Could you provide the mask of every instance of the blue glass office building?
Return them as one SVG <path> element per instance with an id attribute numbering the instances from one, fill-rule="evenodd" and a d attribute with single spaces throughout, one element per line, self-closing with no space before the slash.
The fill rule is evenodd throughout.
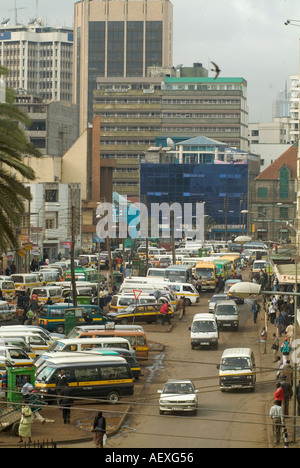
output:
<path id="1" fill-rule="evenodd" d="M 149 210 L 152 203 L 172 203 L 176 202 L 181 204 L 205 202 L 205 214 L 210 216 L 214 220 L 215 224 L 211 232 L 211 237 L 220 240 L 225 238 L 226 226 L 226 216 L 227 218 L 227 235 L 229 239 L 243 232 L 246 228 L 243 224 L 243 217 L 240 212 L 247 209 L 249 170 L 249 162 L 245 161 L 244 163 L 233 164 L 223 164 L 219 162 L 211 164 L 154 164 L 142 163 L 140 176 L 141 198 L 147 205 Z"/>

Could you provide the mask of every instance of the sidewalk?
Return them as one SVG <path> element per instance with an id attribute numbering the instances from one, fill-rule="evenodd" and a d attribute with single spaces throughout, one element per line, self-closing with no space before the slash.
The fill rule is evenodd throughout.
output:
<path id="1" fill-rule="evenodd" d="M 107 422 L 107 433 L 108 437 L 112 437 L 118 433 L 123 425 L 128 413 L 131 409 L 130 403 L 131 399 L 135 401 L 138 395 L 142 393 L 147 377 L 147 371 L 146 367 L 151 363 L 152 359 L 150 358 L 148 363 L 141 369 L 144 375 L 140 380 L 136 382 L 134 396 L 126 398 L 126 404 L 122 403 L 122 399 L 118 404 L 113 405 L 106 403 L 79 405 L 74 404 L 71 410 L 71 425 L 64 425 L 62 416 L 62 412 L 60 408 L 50 405 L 43 408 L 41 412 L 42 417 L 51 421 L 43 424 L 38 421 L 34 421 L 32 425 L 32 441 L 36 443 L 51 442 L 57 443 L 58 448 L 67 447 L 85 446 L 87 444 L 93 447 L 93 436 L 91 429 L 94 419 L 98 411 L 102 410 Z M 15 448 L 23 446 L 18 444 L 19 438 L 10 432 L 2 432 L 0 436 L 0 448 Z M 154 355 L 162 351 L 164 346 L 159 343 L 151 342 L 150 351 Z M 173 326 L 162 328 L 161 333 L 169 333 Z"/>
<path id="2" fill-rule="evenodd" d="M 265 412 L 267 421 L 267 429 L 269 445 L 270 448 L 274 448 L 273 442 L 272 423 L 269 417 L 270 408 L 273 406 L 274 401 L 273 396 L 276 390 L 276 372 L 279 364 L 273 363 L 273 353 L 272 349 L 273 333 L 276 333 L 277 328 L 268 321 L 267 324 L 268 337 L 266 354 L 262 354 L 262 347 L 261 343 L 258 343 L 260 348 L 260 367 L 262 368 L 264 375 L 263 380 L 274 384 L 270 393 L 269 398 L 266 398 L 266 405 Z M 287 420 L 288 441 L 290 445 L 289 448 L 300 448 L 300 421 L 297 416 L 297 420 L 296 443 L 292 442 L 293 436 L 293 417 L 294 407 L 293 409 L 294 399 L 292 398 L 289 408 L 289 414 L 290 416 Z M 257 323 L 257 330 L 258 340 L 260 332 L 265 325 L 265 321 L 264 312 L 262 307 Z M 284 444 L 282 440 L 282 445 L 278 446 L 278 448 L 282 448 Z M 280 349 L 277 355 L 281 357 Z M 282 335 L 280 339 L 284 339 L 285 335 Z M 261 307 L 263 302 L 259 301 Z"/>

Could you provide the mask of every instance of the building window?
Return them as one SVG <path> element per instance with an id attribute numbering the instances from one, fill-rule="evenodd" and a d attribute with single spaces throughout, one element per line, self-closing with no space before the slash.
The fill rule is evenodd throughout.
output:
<path id="1" fill-rule="evenodd" d="M 258 190 L 258 198 L 267 198 L 268 196 L 268 189 L 263 187 L 259 187 Z"/>
<path id="2" fill-rule="evenodd" d="M 281 207 L 280 210 L 280 219 L 283 220 L 288 220 L 289 218 L 288 213 L 289 215 L 288 210 L 289 212 L 288 207 Z"/>
<path id="3" fill-rule="evenodd" d="M 289 187 L 290 177 L 290 173 L 289 169 L 285 166 L 281 168 L 280 172 L 279 170 L 280 188 L 280 198 L 283 199 L 288 199 L 289 197 Z"/>
<path id="4" fill-rule="evenodd" d="M 264 207 L 262 206 L 258 208 L 258 217 L 260 218 L 264 218 L 264 220 L 267 214 L 267 209 Z"/>
<path id="5" fill-rule="evenodd" d="M 45 201 L 48 203 L 57 203 L 58 201 L 58 190 L 45 190 Z"/>

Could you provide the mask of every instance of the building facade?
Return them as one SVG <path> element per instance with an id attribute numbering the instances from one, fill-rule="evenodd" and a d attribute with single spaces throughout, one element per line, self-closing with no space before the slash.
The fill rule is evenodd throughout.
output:
<path id="1" fill-rule="evenodd" d="M 83 0 L 75 3 L 74 20 L 74 55 L 76 59 L 74 63 L 74 102 L 80 105 L 80 113 L 82 117 L 80 123 L 80 128 L 82 132 L 93 119 L 93 91 L 96 87 L 96 77 L 128 77 L 147 76 L 147 68 L 153 66 L 171 66 L 173 62 L 173 6 L 169 0 Z"/>
<path id="2" fill-rule="evenodd" d="M 160 77 L 155 72 L 153 77 L 141 78 L 97 78 L 97 89 L 94 93 L 94 115 L 101 115 L 101 158 L 113 158 L 118 162 L 113 181 L 114 185 L 114 190 L 123 195 L 138 196 L 139 192 L 139 162 L 151 146 L 156 146 L 156 138 L 173 138 L 179 141 L 195 137 L 200 134 L 223 143 L 226 146 L 230 146 L 244 151 L 248 151 L 248 118 L 246 93 L 248 88 L 245 80 L 241 78 L 222 78 L 216 79 L 203 77 L 183 78 L 174 76 L 174 70 L 170 69 L 167 77 L 165 69 Z"/>
<path id="3" fill-rule="evenodd" d="M 0 28 L 0 64 L 9 69 L 9 74 L 5 78 L 7 86 L 16 90 L 21 89 L 31 93 L 39 95 L 44 99 L 51 101 L 68 101 L 72 102 L 73 80 L 73 29 L 64 27 L 54 28 L 31 24 L 27 26 L 18 25 L 10 27 L 9 25 Z"/>
<path id="4" fill-rule="evenodd" d="M 69 258 L 72 239 L 72 230 L 74 230 L 75 248 L 77 252 L 81 250 L 81 188 L 80 184 L 43 183 L 25 185 L 30 188 L 32 198 L 30 205 L 30 238 L 33 244 L 33 251 L 39 258 L 48 259 L 52 262 L 57 258 L 59 253 Z M 72 213 L 76 213 L 74 219 Z"/>
<path id="5" fill-rule="evenodd" d="M 279 157 L 256 178 L 251 185 L 249 200 L 249 209 L 248 218 L 249 232 L 259 239 L 266 241 L 280 242 L 291 238 L 295 238 L 296 220 L 297 170 L 297 160 L 298 146 L 292 146 Z"/>
<path id="6" fill-rule="evenodd" d="M 43 155 L 58 157 L 62 157 L 65 153 L 75 142 L 79 135 L 79 123 L 78 106 L 70 102 L 64 102 L 56 101 L 48 102 L 40 96 L 35 94 L 30 94 L 22 90 L 18 89 L 15 96 L 15 104 L 26 112 L 31 120 L 31 126 L 24 128 L 27 135 L 33 145 L 38 148 Z"/>
<path id="7" fill-rule="evenodd" d="M 180 203 L 182 207 L 187 203 L 205 203 L 205 213 L 210 219 L 212 238 L 216 240 L 228 240 L 235 236 L 245 232 L 246 226 L 241 212 L 248 209 L 248 192 L 251 179 L 259 173 L 259 158 L 242 152 L 238 153 L 234 148 L 227 147 L 227 152 L 236 155 L 236 159 L 222 160 L 225 153 L 224 144 L 203 137 L 199 137 L 176 145 L 176 151 L 172 150 L 169 154 L 178 155 L 175 163 L 164 164 L 160 163 L 148 163 L 148 154 L 145 161 L 141 165 L 141 178 L 140 182 L 141 198 L 147 205 L 149 212 L 152 204 L 171 203 Z M 185 146 L 185 152 L 180 156 L 181 146 Z M 189 148 L 192 148 L 193 159 L 190 158 Z M 201 153 L 204 157 L 199 160 Z M 166 159 L 164 153 L 161 158 Z"/>

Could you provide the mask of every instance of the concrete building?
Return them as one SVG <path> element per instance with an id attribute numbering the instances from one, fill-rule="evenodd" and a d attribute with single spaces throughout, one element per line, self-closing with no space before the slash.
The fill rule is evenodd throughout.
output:
<path id="1" fill-rule="evenodd" d="M 156 137 L 174 138 L 180 141 L 186 139 L 196 137 L 200 134 L 212 139 L 220 141 L 229 146 L 248 151 L 248 118 L 246 93 L 247 89 L 247 82 L 242 78 L 220 78 L 216 80 L 212 78 L 198 77 L 183 78 L 174 76 L 174 70 L 170 69 L 166 76 L 165 69 L 161 77 L 154 73 L 154 77 L 140 78 L 97 78 L 97 89 L 94 93 L 94 115 L 101 115 L 101 158 L 108 158 L 117 160 L 117 166 L 113 179 L 114 191 L 130 197 L 139 195 L 139 161 L 150 147 L 156 146 Z"/>
<path id="2" fill-rule="evenodd" d="M 15 104 L 27 113 L 31 120 L 31 124 L 29 128 L 24 128 L 29 139 L 40 151 L 44 155 L 62 157 L 68 149 L 72 146 L 79 136 L 79 123 L 78 106 L 69 102 L 54 101 L 50 102 L 35 94 L 29 94 L 20 89 L 16 91 L 15 100 Z"/>
<path id="3" fill-rule="evenodd" d="M 205 215 L 210 217 L 214 224 L 211 230 L 212 239 L 217 240 L 232 239 L 232 237 L 244 232 L 245 228 L 241 211 L 247 209 L 249 187 L 251 180 L 259 174 L 260 166 L 259 157 L 230 147 L 219 141 L 213 140 L 201 136 L 174 145 L 177 149 L 165 152 L 160 148 L 157 152 L 153 149 L 146 154 L 141 166 L 140 197 L 147 205 L 150 213 L 152 204 L 173 203 L 180 203 L 182 207 L 187 203 L 197 204 L 195 203 L 205 202 Z M 168 163 L 167 154 L 176 159 Z"/>
<path id="4" fill-rule="evenodd" d="M 42 184 L 46 183 L 77 184 L 81 187 L 81 198 L 82 216 L 81 218 L 82 248 L 87 249 L 91 248 L 94 235 L 96 231 L 96 211 L 98 204 L 102 201 L 112 202 L 112 195 L 113 191 L 112 184 L 113 169 L 116 165 L 115 161 L 100 158 L 100 117 L 96 117 L 89 128 L 84 131 L 63 157 L 47 156 L 38 159 L 34 158 L 25 158 L 25 163 L 34 169 L 37 177 L 37 183 Z"/>
<path id="5" fill-rule="evenodd" d="M 292 146 L 278 158 L 257 177 L 250 186 L 248 224 L 250 233 L 256 233 L 256 238 L 265 241 L 281 242 L 281 241 L 295 236 L 295 232 L 297 184 L 297 160 L 298 146 Z"/>
<path id="6" fill-rule="evenodd" d="M 249 123 L 249 143 L 251 148 L 253 144 L 291 144 L 291 121 L 290 117 L 279 117 L 281 118 L 276 118 L 271 122 L 253 123 Z"/>
<path id="7" fill-rule="evenodd" d="M 31 229 L 30 236 L 33 243 L 33 252 L 40 258 L 48 258 L 51 262 L 56 259 L 59 253 L 69 258 L 72 238 L 72 229 L 74 229 L 75 237 L 75 250 L 80 252 L 81 246 L 81 188 L 80 184 L 42 183 L 36 183 L 25 185 L 30 188 L 32 199 L 30 203 L 30 225 Z M 75 215 L 72 219 L 72 208 Z"/>
<path id="8" fill-rule="evenodd" d="M 73 28 L 59 27 L 55 28 L 43 26 L 40 24 L 31 24 L 27 26 L 20 25 L 12 26 L 8 25 L 0 28 L 0 64 L 9 69 L 9 75 L 5 77 L 6 85 L 16 90 L 19 89 L 25 90 L 29 93 L 38 94 L 43 98 L 50 101 L 72 101 L 73 87 Z"/>
<path id="9" fill-rule="evenodd" d="M 299 118 L 300 86 L 300 81 L 299 76 L 291 76 L 290 108 L 291 124 L 290 134 L 291 136 L 291 144 L 297 144 L 299 137 Z"/>
<path id="10" fill-rule="evenodd" d="M 74 102 L 80 105 L 80 131 L 84 131 L 93 117 L 93 91 L 96 87 L 96 77 L 146 77 L 148 67 L 155 66 L 169 67 L 173 65 L 173 7 L 170 0 L 82 0 L 75 3 L 74 18 L 74 55 L 76 59 L 74 63 Z"/>

